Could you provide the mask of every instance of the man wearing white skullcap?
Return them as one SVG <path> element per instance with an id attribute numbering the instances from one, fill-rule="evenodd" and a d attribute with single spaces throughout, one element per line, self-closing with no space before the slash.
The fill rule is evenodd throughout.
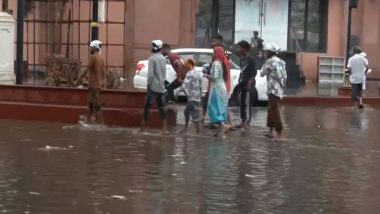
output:
<path id="1" fill-rule="evenodd" d="M 95 40 L 90 43 L 90 51 L 91 55 L 88 61 L 87 69 L 80 75 L 76 83 L 76 84 L 82 80 L 88 73 L 88 80 L 89 97 L 87 121 L 89 123 L 96 122 L 103 123 L 103 118 L 101 113 L 100 94 L 101 89 L 106 87 L 106 78 L 105 63 L 103 59 L 100 54 L 102 46 L 102 44 L 99 40 Z"/>
<path id="2" fill-rule="evenodd" d="M 149 113 L 151 107 L 154 100 L 155 99 L 157 105 L 163 122 L 163 133 L 166 134 L 168 133 L 167 124 L 167 115 L 164 103 L 165 84 L 166 76 L 166 60 L 161 53 L 161 50 L 164 43 L 160 40 L 153 40 L 152 43 L 152 50 L 153 55 L 149 58 L 148 67 L 148 71 L 147 92 L 146 99 L 144 107 L 144 117 L 142 122 L 140 131 L 142 132 L 145 131 L 145 125 L 148 121 Z"/>
<path id="3" fill-rule="evenodd" d="M 94 48 L 100 51 L 102 47 L 102 45 L 101 41 L 97 40 L 95 40 L 91 42 L 90 45 L 91 48 Z"/>
<path id="4" fill-rule="evenodd" d="M 267 44 L 265 51 L 267 61 L 265 63 L 262 68 L 261 77 L 267 76 L 268 109 L 267 127 L 269 128 L 269 132 L 266 136 L 270 138 L 274 138 L 275 137 L 273 133 L 274 129 L 277 133 L 276 140 L 279 141 L 284 141 L 282 134 L 283 130 L 283 126 L 279 109 L 280 101 L 283 96 L 285 83 L 287 78 L 286 67 L 285 62 L 278 57 L 279 50 L 278 46 L 272 43 L 273 44 Z"/>

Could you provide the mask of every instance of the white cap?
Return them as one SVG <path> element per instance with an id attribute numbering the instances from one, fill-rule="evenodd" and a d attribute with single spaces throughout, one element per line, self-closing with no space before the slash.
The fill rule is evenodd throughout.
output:
<path id="1" fill-rule="evenodd" d="M 276 44 L 272 43 L 267 43 L 265 46 L 265 50 L 275 53 L 276 53 L 280 50 L 279 48 Z"/>
<path id="2" fill-rule="evenodd" d="M 152 48 L 155 50 L 160 50 L 162 48 L 163 44 L 164 43 L 160 40 L 153 40 L 152 43 Z"/>
<path id="3" fill-rule="evenodd" d="M 97 48 L 95 49 L 101 50 L 102 46 L 102 45 L 101 41 L 97 40 L 95 40 L 90 43 L 90 47 Z"/>
<path id="4" fill-rule="evenodd" d="M 365 52 L 361 52 L 361 54 L 363 57 L 367 57 L 367 54 Z"/>

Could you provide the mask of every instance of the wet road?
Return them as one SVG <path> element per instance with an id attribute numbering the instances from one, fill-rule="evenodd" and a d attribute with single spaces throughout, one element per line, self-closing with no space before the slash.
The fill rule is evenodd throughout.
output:
<path id="1" fill-rule="evenodd" d="M 283 109 L 287 129 L 286 134 L 289 139 L 287 143 L 276 143 L 262 137 L 265 130 L 266 109 L 256 109 L 254 125 L 249 132 L 232 132 L 227 140 L 211 138 L 212 132 L 208 131 L 201 137 L 175 135 L 176 129 L 169 137 L 147 136 L 133 134 L 133 130 L 112 128 L 105 130 L 81 130 L 77 127 L 53 124 L 0 121 L 0 213 L 60 213 L 64 214 L 109 213 L 158 213 L 291 213 L 380 213 L 380 110 L 368 109 L 360 113 L 348 108 L 333 109 L 328 108 L 288 107 Z"/>

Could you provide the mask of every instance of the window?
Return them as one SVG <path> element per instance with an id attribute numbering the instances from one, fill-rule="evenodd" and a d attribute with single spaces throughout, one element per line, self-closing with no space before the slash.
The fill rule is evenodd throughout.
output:
<path id="1" fill-rule="evenodd" d="M 180 53 L 179 55 L 185 62 L 187 59 L 191 59 L 195 60 L 196 64 L 197 67 L 201 67 L 206 64 L 210 64 L 212 61 L 212 54 L 202 53 Z"/>
<path id="2" fill-rule="evenodd" d="M 234 9 L 235 5 L 235 0 L 200 0 L 199 5 L 198 12 L 196 16 L 196 37 L 195 39 L 196 47 L 210 47 L 210 37 L 217 33 L 221 34 L 224 38 L 224 42 L 227 48 L 228 47 L 232 46 L 234 42 L 234 33 L 235 11 Z"/>
<path id="3" fill-rule="evenodd" d="M 290 0 L 290 9 L 289 32 L 289 45 L 288 50 L 295 52 L 325 52 L 327 49 L 327 28 L 328 6 L 328 0 Z"/>
<path id="4" fill-rule="evenodd" d="M 212 61 L 212 57 L 214 57 L 210 54 L 200 54 L 195 56 L 196 58 L 196 66 L 200 67 L 206 64 L 210 64 Z"/>
<path id="5" fill-rule="evenodd" d="M 218 17 L 219 15 L 218 22 L 219 20 L 218 26 L 218 30 L 220 34 L 224 37 L 224 43 L 228 50 L 234 44 L 234 40 L 235 16 L 235 8 L 234 10 L 235 5 L 235 1 L 231 0 L 220 0 L 219 3 L 219 10 Z"/>
<path id="6" fill-rule="evenodd" d="M 232 70 L 233 69 L 241 70 L 240 69 L 240 61 L 239 57 L 231 53 L 229 53 L 230 61 Z"/>
<path id="7" fill-rule="evenodd" d="M 194 59 L 195 61 L 194 54 L 190 53 L 178 53 L 178 55 L 183 59 L 181 60 L 185 61 L 189 59 Z"/>
<path id="8" fill-rule="evenodd" d="M 166 63 L 167 65 L 171 65 L 171 63 L 169 59 L 167 57 L 166 59 Z"/>

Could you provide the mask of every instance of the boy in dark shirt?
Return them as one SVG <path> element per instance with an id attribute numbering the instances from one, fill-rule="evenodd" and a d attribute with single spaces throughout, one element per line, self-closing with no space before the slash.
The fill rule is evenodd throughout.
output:
<path id="1" fill-rule="evenodd" d="M 255 78 L 257 74 L 257 70 L 255 60 L 249 56 L 250 44 L 246 41 L 243 40 L 238 43 L 238 49 L 239 47 L 238 53 L 240 57 L 240 62 L 241 72 L 239 77 L 239 81 L 236 87 L 235 86 L 234 94 L 240 91 L 241 97 L 240 101 L 241 119 L 241 123 L 240 128 L 246 129 L 250 119 L 247 114 L 247 104 L 246 100 L 249 99 L 249 92 L 251 87 L 255 87 Z M 248 101 L 249 105 L 252 104 Z M 249 109 L 252 106 L 248 106 Z"/>

